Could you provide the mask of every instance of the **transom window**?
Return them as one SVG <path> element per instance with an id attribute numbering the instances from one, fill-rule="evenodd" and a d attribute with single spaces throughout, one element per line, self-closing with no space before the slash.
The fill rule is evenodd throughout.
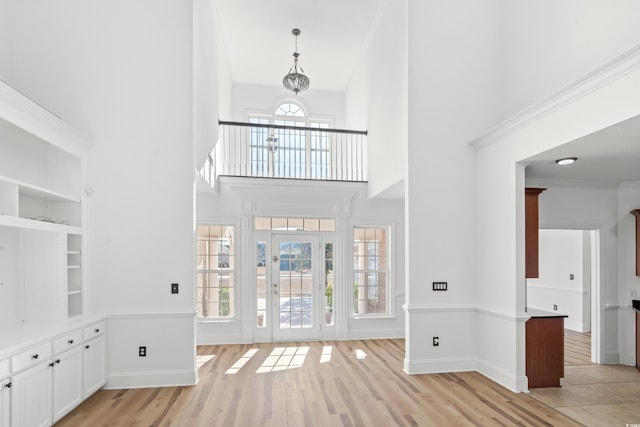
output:
<path id="1" fill-rule="evenodd" d="M 301 117 L 305 117 L 305 114 L 301 107 L 295 104 L 291 103 L 284 103 L 277 107 L 275 111 L 276 116 L 280 115 L 289 116 Z"/>
<path id="2" fill-rule="evenodd" d="M 310 179 L 327 179 L 331 166 L 330 139 L 329 134 L 320 129 L 329 129 L 330 123 L 326 121 L 308 118 L 301 106 L 290 102 L 286 102 L 277 106 L 272 117 L 249 116 L 249 123 L 264 125 L 270 124 L 288 127 L 284 128 L 252 127 L 250 135 L 250 155 L 251 173 L 255 176 Z M 308 129 L 317 127 L 318 131 Z M 297 127 L 306 129 L 295 129 Z"/>

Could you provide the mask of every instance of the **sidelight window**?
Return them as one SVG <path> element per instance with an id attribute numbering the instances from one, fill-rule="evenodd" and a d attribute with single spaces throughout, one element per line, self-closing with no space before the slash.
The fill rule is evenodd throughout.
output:
<path id="1" fill-rule="evenodd" d="M 197 264 L 196 268 L 197 286 L 197 315 L 202 318 L 219 317 L 233 317 L 235 312 L 234 300 L 235 288 L 235 248 L 234 227 L 227 225 L 197 225 L 197 246 L 196 250 Z"/>

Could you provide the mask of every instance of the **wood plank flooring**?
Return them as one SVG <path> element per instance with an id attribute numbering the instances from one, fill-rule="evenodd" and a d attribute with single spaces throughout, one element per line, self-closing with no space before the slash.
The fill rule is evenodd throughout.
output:
<path id="1" fill-rule="evenodd" d="M 576 332 L 565 330 L 565 378 L 561 380 L 561 388 L 531 389 L 531 396 L 567 415 L 586 426 L 593 427 L 604 427 L 640 424 L 640 372 L 634 367 L 619 365 L 600 365 L 592 364 L 590 357 L 591 337 L 589 333 L 583 334 Z"/>
<path id="2" fill-rule="evenodd" d="M 592 364 L 591 359 L 591 332 L 582 333 L 566 329 L 564 330 L 564 342 L 565 346 L 564 353 L 564 362 L 566 366 L 589 365 Z"/>
<path id="3" fill-rule="evenodd" d="M 58 426 L 333 426 L 573 426 L 581 425 L 525 393 L 513 393 L 475 372 L 422 375 L 406 375 L 402 370 L 404 354 L 404 339 L 392 340 L 341 341 L 254 344 L 248 345 L 204 346 L 198 348 L 200 380 L 198 386 L 100 391 L 62 420 Z"/>

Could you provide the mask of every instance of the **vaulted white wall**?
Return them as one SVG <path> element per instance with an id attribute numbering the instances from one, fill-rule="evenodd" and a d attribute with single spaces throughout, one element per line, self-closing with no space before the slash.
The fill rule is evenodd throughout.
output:
<path id="1" fill-rule="evenodd" d="M 218 140 L 219 136 L 218 119 L 229 119 L 231 104 L 231 91 L 232 81 L 226 52 L 223 45 L 219 25 L 219 19 L 214 0 L 193 0 L 193 91 L 194 105 L 193 109 L 194 121 L 194 165 L 196 169 L 200 168 Z"/>
<path id="2" fill-rule="evenodd" d="M 308 115 L 314 118 L 330 119 L 334 128 L 344 128 L 344 96 L 342 92 L 309 89 L 296 95 L 282 87 L 239 84 L 234 84 L 232 88 L 232 98 L 230 116 L 225 120 L 240 121 L 246 121 L 249 114 L 260 114 L 271 115 L 280 103 L 291 101 L 302 106 Z"/>
<path id="3" fill-rule="evenodd" d="M 3 53 L 0 60 L 5 61 L 1 78 L 90 136 L 96 144 L 88 150 L 87 182 L 96 190 L 88 198 L 88 310 L 120 314 L 108 336 L 109 354 L 109 385 L 127 386 L 157 383 L 191 383 L 195 381 L 192 271 L 193 267 L 193 64 L 193 10 L 191 2 L 160 0 L 93 2 L 70 0 L 47 2 L 33 0 L 5 1 L 11 9 L 10 26 L 0 30 L 11 41 L 9 54 Z M 138 345 L 146 345 L 150 356 L 142 361 L 136 356 Z M 170 295 L 171 282 L 181 283 L 180 294 Z M 149 334 L 149 323 L 161 333 Z"/>
<path id="4" fill-rule="evenodd" d="M 613 2 L 605 2 L 598 0 L 503 0 L 503 33 L 501 37 L 501 49 L 504 55 L 500 73 L 503 80 L 504 108 L 505 117 L 514 114 L 578 79 L 607 61 L 640 43 L 640 28 L 637 24 L 637 18 L 640 14 L 640 3 L 633 0 L 617 0 Z"/>
<path id="5" fill-rule="evenodd" d="M 406 266 L 407 294 L 407 349 L 404 369 L 411 373 L 475 369 L 477 325 L 475 311 L 476 278 L 474 245 L 476 228 L 479 224 L 475 214 L 476 197 L 474 185 L 475 153 L 465 142 L 497 121 L 498 101 L 493 95 L 498 87 L 497 63 L 500 14 L 499 2 L 456 1 L 452 2 L 410 2 L 408 24 L 408 167 L 406 193 L 407 261 Z M 447 281 L 449 288 L 447 292 L 432 292 L 432 281 Z M 440 337 L 440 347 L 432 347 L 432 336 Z"/>
<path id="6" fill-rule="evenodd" d="M 408 87 L 408 0 L 386 1 L 380 10 L 375 25 L 375 31 L 371 34 L 365 49 L 345 91 L 346 117 L 347 128 L 369 130 L 367 141 L 368 147 L 369 195 L 375 197 L 391 197 L 402 198 L 404 194 L 404 183 L 407 177 Z M 384 192 L 391 188 L 391 194 Z"/>

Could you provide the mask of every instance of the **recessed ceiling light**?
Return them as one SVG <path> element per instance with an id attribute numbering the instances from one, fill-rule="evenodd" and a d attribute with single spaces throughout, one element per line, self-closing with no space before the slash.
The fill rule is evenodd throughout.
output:
<path id="1" fill-rule="evenodd" d="M 555 162 L 559 165 L 569 165 L 573 163 L 577 160 L 577 157 L 567 157 L 569 158 L 564 158 L 556 160 Z"/>

